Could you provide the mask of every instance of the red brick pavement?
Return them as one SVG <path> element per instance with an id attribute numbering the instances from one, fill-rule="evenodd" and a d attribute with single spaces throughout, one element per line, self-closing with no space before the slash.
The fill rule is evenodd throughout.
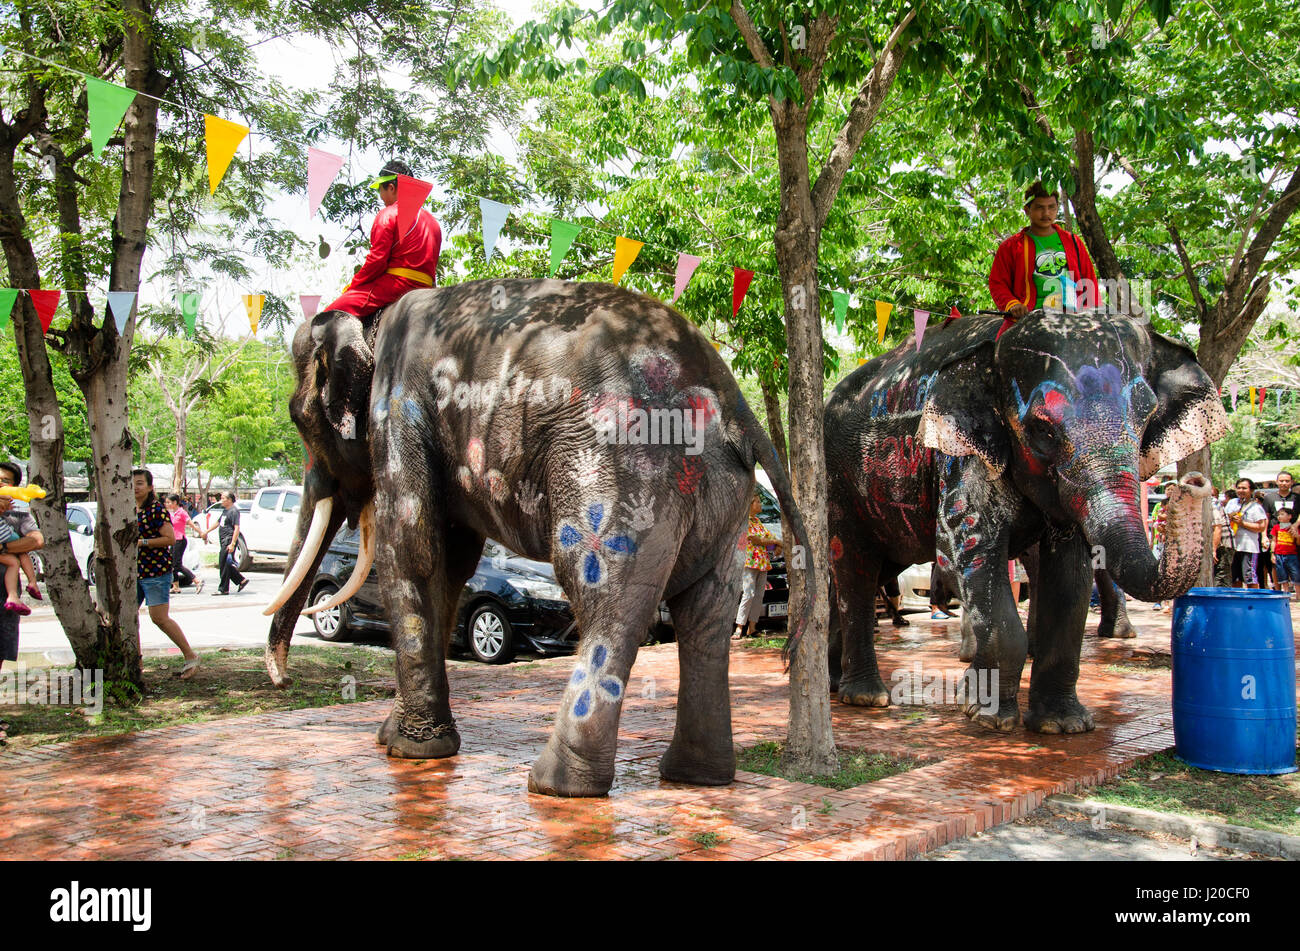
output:
<path id="1" fill-rule="evenodd" d="M 449 673 L 463 748 L 453 759 L 421 762 L 388 759 L 372 739 L 390 704 L 386 700 L 234 718 L 0 754 L 5 793 L 0 799 L 0 856 L 25 859 L 462 858 L 902 859 L 1026 814 L 1050 795 L 1106 780 L 1135 759 L 1172 746 L 1168 670 L 1120 669 L 1137 652 L 1168 650 L 1168 619 L 1135 611 L 1147 633 L 1134 642 L 1086 640 L 1079 695 L 1096 713 L 1097 731 L 1079 736 L 995 735 L 970 724 L 953 706 L 831 707 L 839 745 L 917 758 L 925 766 L 843 792 L 744 772 L 727 788 L 697 788 L 660 782 L 656 765 L 671 736 L 678 668 L 675 646 L 643 649 L 631 674 L 624 708 L 615 785 L 605 800 L 565 800 L 533 795 L 525 789 L 529 765 L 544 745 L 572 659 L 549 661 L 530 668 L 457 664 Z M 789 690 L 776 652 L 734 649 L 730 668 L 736 744 L 783 739 Z M 959 673 L 957 624 L 936 624 L 914 617 L 913 626 L 897 634 L 885 625 L 880 646 L 882 671 L 921 666 Z"/>

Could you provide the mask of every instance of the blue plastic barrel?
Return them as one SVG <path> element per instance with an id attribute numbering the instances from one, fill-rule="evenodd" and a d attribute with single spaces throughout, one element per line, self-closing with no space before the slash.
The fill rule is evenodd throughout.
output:
<path id="1" fill-rule="evenodd" d="M 1288 595 L 1263 589 L 1194 588 L 1174 601 L 1172 635 L 1173 721 L 1177 756 L 1191 765 L 1209 770 L 1246 774 L 1278 774 L 1296 771 L 1296 684 L 1295 651 Z"/>

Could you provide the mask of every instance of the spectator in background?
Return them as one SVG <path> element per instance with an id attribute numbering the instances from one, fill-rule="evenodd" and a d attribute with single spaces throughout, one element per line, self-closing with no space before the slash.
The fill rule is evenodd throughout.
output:
<path id="1" fill-rule="evenodd" d="M 1258 570 L 1258 574 L 1261 587 L 1274 588 L 1271 529 L 1274 522 L 1270 517 L 1268 523 L 1261 533 L 1260 541 L 1261 549 Z M 1255 501 L 1268 513 L 1268 499 L 1265 491 L 1261 489 L 1256 489 L 1254 496 Z"/>
<path id="2" fill-rule="evenodd" d="M 1293 491 L 1294 483 L 1293 475 L 1289 471 L 1283 470 L 1276 476 L 1277 489 L 1267 493 L 1265 507 L 1269 517 L 1269 532 L 1278 524 L 1278 512 L 1284 509 L 1290 511 L 1290 525 L 1300 531 L 1300 496 Z M 1276 578 L 1281 583 L 1281 577 Z M 1292 583 L 1297 579 L 1291 578 Z"/>
<path id="3" fill-rule="evenodd" d="M 230 583 L 234 581 L 237 585 L 237 591 L 241 591 L 248 585 L 248 579 L 243 576 L 238 567 L 237 544 L 240 532 L 240 514 L 234 493 L 230 491 L 222 493 L 221 502 L 223 510 L 216 524 L 202 533 L 202 538 L 206 540 L 213 527 L 217 528 L 220 546 L 218 554 L 220 571 L 219 587 L 214 595 L 228 595 Z"/>
<path id="4" fill-rule="evenodd" d="M 1297 554 L 1296 531 L 1293 526 L 1291 509 L 1284 507 L 1278 510 L 1278 521 L 1270 530 L 1274 544 L 1273 553 L 1276 577 L 1280 590 L 1291 593 L 1293 601 L 1300 601 L 1300 558 Z"/>
<path id="5" fill-rule="evenodd" d="M 1232 538 L 1229 521 L 1227 517 L 1219 494 L 1212 489 L 1211 497 L 1213 518 L 1212 543 L 1214 566 L 1214 584 L 1218 587 L 1231 587 L 1234 550 L 1232 546 Z"/>
<path id="6" fill-rule="evenodd" d="M 36 582 L 37 578 L 34 565 L 30 556 L 30 548 L 22 544 L 21 539 L 31 531 L 36 531 L 36 523 L 28 511 L 12 508 L 12 500 L 5 499 L 6 507 L 0 511 L 0 569 L 3 569 L 6 600 L 3 609 L 24 616 L 29 615 L 32 611 L 22 602 L 19 588 L 21 571 L 28 579 L 25 591 L 38 601 L 43 599 Z M 11 487 L 19 486 L 22 481 L 22 470 L 16 463 L 6 462 L 0 465 L 0 485 Z"/>
<path id="7" fill-rule="evenodd" d="M 195 675 L 200 662 L 178 624 L 169 614 L 169 603 L 172 574 L 172 558 L 171 551 L 174 535 L 172 524 L 163 505 L 154 493 L 152 474 L 146 469 L 134 469 L 132 475 L 136 506 L 138 535 L 137 546 L 138 577 L 137 588 L 138 604 L 147 604 L 150 619 L 181 651 L 185 661 L 178 675 L 187 681 Z"/>
<path id="8" fill-rule="evenodd" d="M 1224 508 L 1232 532 L 1234 553 L 1232 575 L 1233 585 L 1242 584 L 1247 588 L 1259 588 L 1258 563 L 1260 551 L 1260 535 L 1267 528 L 1268 520 L 1266 511 L 1253 497 L 1255 486 L 1250 478 L 1240 478 L 1235 485 L 1236 497 L 1230 500 Z"/>
<path id="9" fill-rule="evenodd" d="M 746 540 L 746 558 L 743 575 L 742 595 L 737 614 L 733 637 L 737 638 L 754 635 L 757 623 L 763 612 L 763 596 L 766 589 L 766 576 L 771 567 L 769 549 L 781 549 L 781 542 L 767 530 L 759 518 L 762 508 L 761 498 L 756 489 L 751 504 Z"/>
<path id="10" fill-rule="evenodd" d="M 0 543 L 0 551 L 8 551 L 15 554 L 32 552 L 43 547 L 43 536 L 30 512 L 14 509 L 12 499 L 0 497 L 0 520 L 15 530 L 19 537 L 16 541 Z M 18 658 L 20 613 L 0 608 L 0 671 L 5 661 L 16 662 Z M 21 484 L 23 477 L 22 469 L 14 463 L 4 462 L 0 464 L 0 485 L 15 486 Z M 6 745 L 9 727 L 7 722 L 0 721 L 0 745 Z"/>
<path id="11" fill-rule="evenodd" d="M 190 518 L 182 503 L 181 497 L 175 493 L 167 497 L 165 504 L 172 525 L 175 538 L 171 550 L 173 578 L 171 593 L 178 593 L 181 588 L 193 585 L 197 588 L 195 593 L 201 593 L 202 583 L 183 565 L 183 558 L 187 545 L 186 531 Z"/>

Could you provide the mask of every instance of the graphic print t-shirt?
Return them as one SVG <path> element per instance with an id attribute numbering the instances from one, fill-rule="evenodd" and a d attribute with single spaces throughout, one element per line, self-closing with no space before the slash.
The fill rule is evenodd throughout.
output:
<path id="1" fill-rule="evenodd" d="M 1267 514 L 1262 505 L 1252 499 L 1243 506 L 1239 499 L 1233 498 L 1224 506 L 1225 514 L 1231 519 L 1234 514 L 1240 513 L 1240 519 L 1233 532 L 1234 547 L 1237 552 L 1257 553 L 1261 552 L 1260 533 L 1245 528 L 1242 522 L 1258 522 L 1267 520 Z"/>
<path id="2" fill-rule="evenodd" d="M 1296 530 L 1290 523 L 1284 528 L 1280 522 L 1271 529 L 1275 545 L 1274 550 L 1277 555 L 1293 555 L 1297 553 L 1296 542 Z"/>
<path id="3" fill-rule="evenodd" d="M 1034 243 L 1035 253 L 1035 267 L 1034 276 L 1037 292 L 1037 306 L 1059 310 L 1063 309 L 1062 283 L 1059 276 L 1066 271 L 1066 257 L 1059 234 L 1055 230 L 1048 236 L 1028 235 Z"/>
<path id="4" fill-rule="evenodd" d="M 220 543 L 223 548 L 227 547 L 233 539 L 235 528 L 240 522 L 240 513 L 238 507 L 232 504 L 229 508 L 223 509 L 222 513 L 219 518 L 218 532 Z"/>

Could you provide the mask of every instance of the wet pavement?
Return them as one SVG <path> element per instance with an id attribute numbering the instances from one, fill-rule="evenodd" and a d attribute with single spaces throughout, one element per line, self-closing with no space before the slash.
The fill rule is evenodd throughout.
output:
<path id="1" fill-rule="evenodd" d="M 966 720 L 952 704 L 896 705 L 881 710 L 831 705 L 838 745 L 918 760 L 919 768 L 844 792 L 742 772 L 729 788 L 699 788 L 660 782 L 656 766 L 672 735 L 677 678 L 677 649 L 671 644 L 642 649 L 629 680 L 622 721 L 616 780 L 607 799 L 566 800 L 529 794 L 526 787 L 528 768 L 543 747 L 574 658 L 504 666 L 456 665 L 448 671 L 463 748 L 454 759 L 422 762 L 389 759 L 373 740 L 390 702 L 377 701 L 242 717 L 0 753 L 7 794 L 0 798 L 0 856 L 31 859 L 151 858 L 657 858 L 902 859 L 1032 813 L 1050 793 L 1075 792 L 1109 778 L 1140 757 L 1172 746 L 1168 668 L 1169 618 L 1143 606 L 1133 612 L 1143 635 L 1136 640 L 1098 641 L 1090 614 L 1078 695 L 1095 713 L 1097 730 L 1077 736 L 989 733 Z M 732 648 L 731 683 L 735 741 L 739 747 L 784 739 L 789 689 L 777 651 Z M 886 682 L 895 670 L 958 674 L 959 624 L 913 616 L 910 628 L 883 630 L 879 651 Z M 907 698 L 921 700 L 919 684 Z"/>

